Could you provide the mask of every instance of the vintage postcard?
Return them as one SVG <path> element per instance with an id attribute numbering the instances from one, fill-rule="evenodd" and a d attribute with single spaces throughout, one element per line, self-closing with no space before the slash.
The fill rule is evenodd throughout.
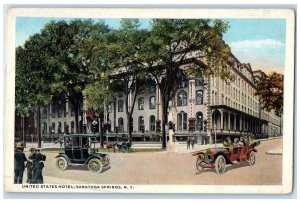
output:
<path id="1" fill-rule="evenodd" d="M 11 8 L 7 10 L 5 64 L 4 167 L 4 188 L 6 192 L 136 193 L 277 194 L 287 194 L 293 192 L 293 145 L 293 114 L 295 15 L 293 10 L 285 9 L 181 9 L 61 8 Z"/>

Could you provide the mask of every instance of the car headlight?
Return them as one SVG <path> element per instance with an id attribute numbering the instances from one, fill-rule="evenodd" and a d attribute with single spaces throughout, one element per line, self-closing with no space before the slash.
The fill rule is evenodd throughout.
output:
<path id="1" fill-rule="evenodd" d="M 204 160 L 204 154 L 199 154 L 199 158 L 200 160 Z"/>

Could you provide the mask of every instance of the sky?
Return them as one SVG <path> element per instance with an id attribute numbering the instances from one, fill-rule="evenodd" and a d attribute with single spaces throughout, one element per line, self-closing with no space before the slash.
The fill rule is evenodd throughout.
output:
<path id="1" fill-rule="evenodd" d="M 279 19 L 223 19 L 229 22 L 229 28 L 223 37 L 225 41 L 231 48 L 232 53 L 236 56 L 241 63 L 250 63 L 253 70 L 262 70 L 267 73 L 274 71 L 282 73 L 284 72 L 285 55 L 285 41 L 286 37 L 285 20 Z M 16 46 L 23 45 L 25 41 L 29 38 L 29 36 L 40 32 L 44 25 L 52 20 L 63 20 L 62 18 L 52 18 L 30 17 L 17 17 L 16 24 Z M 120 24 L 120 19 L 102 19 L 111 27 L 118 28 Z M 141 27 L 147 29 L 150 25 L 149 19 L 140 19 Z M 71 20 L 71 18 L 63 18 L 66 20 Z"/>

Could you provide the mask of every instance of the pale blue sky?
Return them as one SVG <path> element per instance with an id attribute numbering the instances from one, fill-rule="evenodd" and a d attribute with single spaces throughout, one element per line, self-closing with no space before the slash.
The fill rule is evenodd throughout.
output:
<path id="1" fill-rule="evenodd" d="M 229 23 L 230 28 L 224 35 L 225 42 L 230 45 L 233 53 L 242 63 L 250 63 L 254 71 L 260 69 L 268 72 L 275 70 L 282 73 L 284 72 L 285 50 L 285 41 L 286 37 L 285 20 L 279 19 L 226 19 Z M 40 32 L 44 25 L 52 20 L 63 20 L 62 18 L 48 18 L 26 17 L 17 17 L 16 24 L 16 46 L 23 45 L 30 35 Z M 120 19 L 105 19 L 105 22 L 111 27 L 117 28 L 120 24 Z M 149 19 L 140 19 L 142 28 L 146 28 L 150 26 Z M 72 18 L 64 18 L 64 20 L 70 20 Z"/>

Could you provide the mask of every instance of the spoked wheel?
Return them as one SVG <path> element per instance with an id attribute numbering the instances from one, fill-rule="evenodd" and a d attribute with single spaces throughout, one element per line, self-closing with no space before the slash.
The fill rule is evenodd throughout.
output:
<path id="1" fill-rule="evenodd" d="M 96 158 L 92 158 L 88 163 L 88 169 L 93 172 L 96 172 L 101 173 L 102 171 L 103 166 L 100 160 Z"/>
<path id="2" fill-rule="evenodd" d="M 221 175 L 225 172 L 226 162 L 225 158 L 221 155 L 219 155 L 215 161 L 215 169 L 217 174 L 220 175 Z"/>
<path id="3" fill-rule="evenodd" d="M 250 166 L 253 166 L 255 163 L 256 159 L 255 155 L 256 157 L 256 153 L 254 151 L 250 151 L 252 152 L 250 153 L 248 162 Z"/>
<path id="4" fill-rule="evenodd" d="M 103 168 L 107 168 L 110 167 L 110 159 L 109 155 L 105 155 L 103 158 L 104 164 L 103 163 Z"/>
<path id="5" fill-rule="evenodd" d="M 200 174 L 204 171 L 203 165 L 202 167 L 202 162 L 205 162 L 199 159 L 197 159 L 196 164 L 196 171 L 199 175 Z"/>
<path id="6" fill-rule="evenodd" d="M 63 171 L 66 170 L 67 166 L 68 168 L 68 163 L 66 159 L 63 157 L 59 157 L 56 161 L 56 166 L 58 169 Z"/>

